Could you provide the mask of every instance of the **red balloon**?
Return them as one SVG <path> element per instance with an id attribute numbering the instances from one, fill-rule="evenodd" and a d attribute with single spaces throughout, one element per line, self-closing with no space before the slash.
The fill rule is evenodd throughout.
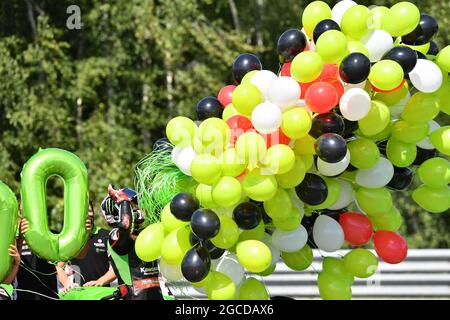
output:
<path id="1" fill-rule="evenodd" d="M 240 115 L 235 115 L 230 118 L 226 121 L 229 126 L 231 130 L 231 135 L 230 142 L 234 145 L 237 140 L 239 136 L 248 131 L 253 129 L 253 126 L 251 122 L 247 117 Z"/>
<path id="2" fill-rule="evenodd" d="M 355 246 L 363 245 L 369 242 L 372 236 L 373 231 L 371 223 L 369 219 L 363 214 L 355 212 L 347 212 L 340 215 L 339 222 L 344 232 L 344 236 L 346 241 Z"/>
<path id="3" fill-rule="evenodd" d="M 265 140 L 266 141 L 267 149 L 274 145 L 279 144 L 283 144 L 288 145 L 290 142 L 290 138 L 285 135 L 280 128 L 278 130 L 269 134 L 263 134 L 258 132 Z"/>
<path id="4" fill-rule="evenodd" d="M 334 86 L 329 83 L 325 82 L 315 82 L 310 86 L 305 95 L 305 102 L 307 107 L 312 111 L 318 113 L 325 113 L 330 111 L 333 107 L 337 105 L 338 101 L 338 94 Z"/>
<path id="5" fill-rule="evenodd" d="M 281 76 L 286 76 L 290 77 L 291 75 L 290 69 L 291 67 L 292 62 L 286 62 L 288 63 L 284 63 L 282 66 L 280 73 Z"/>
<path id="6" fill-rule="evenodd" d="M 319 75 L 319 80 L 322 81 L 328 82 L 330 80 L 337 80 L 339 77 L 339 69 L 337 65 L 335 64 L 325 64 L 320 76 Z"/>
<path id="7" fill-rule="evenodd" d="M 338 102 L 339 102 L 341 98 L 345 91 L 345 89 L 341 81 L 336 79 L 334 80 L 328 80 L 327 82 L 329 83 L 335 88 L 338 95 Z"/>
<path id="8" fill-rule="evenodd" d="M 406 258 L 408 249 L 406 242 L 402 236 L 395 232 L 383 230 L 375 233 L 374 238 L 374 244 L 375 250 L 380 258 L 387 263 L 392 264 L 396 264 L 402 262 Z"/>
<path id="9" fill-rule="evenodd" d="M 404 78 L 403 80 L 396 88 L 389 90 L 383 90 L 378 88 L 371 84 L 372 89 L 373 90 L 371 91 L 384 93 L 391 92 L 395 91 L 401 88 L 404 84 L 406 80 Z"/>
<path id="10" fill-rule="evenodd" d="M 236 87 L 237 86 L 232 85 L 228 85 L 224 87 L 219 91 L 217 98 L 224 108 L 230 104 L 232 100 L 232 93 Z"/>
<path id="11" fill-rule="evenodd" d="M 311 85 L 315 83 L 315 81 L 307 83 L 299 83 L 301 88 L 301 94 L 300 99 L 305 99 L 305 96 L 307 91 Z"/>

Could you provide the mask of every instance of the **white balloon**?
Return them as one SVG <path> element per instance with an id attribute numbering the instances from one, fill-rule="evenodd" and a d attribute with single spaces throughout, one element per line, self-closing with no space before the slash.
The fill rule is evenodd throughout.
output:
<path id="1" fill-rule="evenodd" d="M 233 254 L 228 254 L 230 255 L 223 256 L 217 264 L 215 269 L 217 272 L 221 272 L 228 276 L 238 287 L 245 277 L 245 271 L 239 262 L 237 257 Z"/>
<path id="2" fill-rule="evenodd" d="M 288 108 L 295 106 L 298 101 L 300 96 L 301 90 L 299 83 L 290 77 L 278 77 L 273 83 L 269 91 L 269 100 L 276 105 L 283 111 Z"/>
<path id="3" fill-rule="evenodd" d="M 264 243 L 268 246 L 271 252 L 272 256 L 272 260 L 271 264 L 272 266 L 276 264 L 279 261 L 281 253 L 279 249 L 275 247 L 272 241 L 272 236 L 266 233 L 265 234 L 262 241 Z"/>
<path id="4" fill-rule="evenodd" d="M 416 65 L 413 70 L 409 73 L 409 77 L 411 82 L 416 89 L 422 92 L 429 93 L 434 92 L 439 89 L 442 84 L 443 78 L 442 73 L 439 67 L 433 62 L 429 60 L 422 59 L 418 59 Z"/>
<path id="5" fill-rule="evenodd" d="M 340 161 L 336 163 L 330 163 L 326 162 L 319 158 L 317 158 L 317 168 L 320 173 L 325 176 L 335 176 L 343 172 L 348 166 L 350 162 L 350 153 L 348 149 L 347 152 L 344 158 Z"/>
<path id="6" fill-rule="evenodd" d="M 341 226 L 337 221 L 330 217 L 325 215 L 320 215 L 316 220 L 313 227 L 313 237 L 314 241 L 319 249 L 328 252 L 333 252 L 340 249 L 344 242 L 344 233 Z"/>
<path id="7" fill-rule="evenodd" d="M 347 91 L 351 89 L 356 88 L 364 89 L 366 84 L 366 81 L 363 81 L 363 82 L 355 84 L 345 83 L 344 84 L 344 90 Z"/>
<path id="8" fill-rule="evenodd" d="M 284 252 L 294 252 L 300 250 L 307 243 L 308 235 L 306 229 L 301 225 L 293 231 L 284 231 L 276 229 L 272 235 L 272 242 L 275 247 Z"/>
<path id="9" fill-rule="evenodd" d="M 342 114 L 345 119 L 352 121 L 357 121 L 363 118 L 367 115 L 370 110 L 371 106 L 371 99 L 368 93 L 364 90 L 360 88 L 352 88 L 345 92 L 342 96 L 340 100 L 339 107 Z"/>
<path id="10" fill-rule="evenodd" d="M 332 9 L 332 19 L 340 25 L 342 17 L 347 10 L 353 6 L 357 5 L 358 4 L 353 1 L 349 0 L 338 1 L 337 3 Z"/>
<path id="11" fill-rule="evenodd" d="M 191 176 L 190 167 L 192 162 L 196 155 L 196 153 L 195 152 L 191 146 L 185 147 L 181 147 L 175 146 L 172 151 L 172 160 L 175 165 L 185 174 L 189 176 Z"/>
<path id="12" fill-rule="evenodd" d="M 376 62 L 380 60 L 384 54 L 394 47 L 394 43 L 391 35 L 387 32 L 383 30 L 375 30 L 370 32 L 360 40 L 366 47 L 369 53 L 369 58 L 371 62 Z"/>
<path id="13" fill-rule="evenodd" d="M 435 149 L 435 147 L 431 142 L 429 138 L 429 135 L 434 131 L 440 128 L 440 126 L 436 121 L 432 120 L 429 123 L 429 127 L 428 136 L 422 140 L 418 142 L 417 143 L 416 145 L 421 148 L 424 149 L 430 150 Z"/>
<path id="14" fill-rule="evenodd" d="M 258 87 L 258 88 L 262 94 L 265 99 L 269 99 L 268 98 L 269 91 L 274 81 L 278 78 L 276 74 L 271 71 L 267 70 L 260 70 L 255 73 L 251 78 L 250 83 L 251 83 Z"/>
<path id="15" fill-rule="evenodd" d="M 349 182 L 339 179 L 337 179 L 338 184 L 339 182 L 340 188 L 340 193 L 339 198 L 336 202 L 336 203 L 329 207 L 328 209 L 333 210 L 337 210 L 342 209 L 348 206 L 353 202 L 355 197 L 354 192 L 352 186 Z"/>
<path id="16" fill-rule="evenodd" d="M 374 166 L 369 169 L 358 169 L 355 180 L 358 185 L 368 188 L 379 188 L 383 187 L 388 184 L 393 177 L 394 173 L 394 168 L 391 162 L 387 159 L 381 156 L 378 161 Z"/>
<path id="17" fill-rule="evenodd" d="M 159 265 L 159 269 L 162 276 L 169 281 L 177 281 L 183 278 L 183 276 L 180 265 L 171 265 L 167 263 L 164 259 L 160 259 Z"/>
<path id="18" fill-rule="evenodd" d="M 264 102 L 255 107 L 252 113 L 251 120 L 254 127 L 257 131 L 264 134 L 268 134 L 277 131 L 281 124 L 282 118 L 282 114 L 280 108 L 276 105 L 270 102 Z"/>

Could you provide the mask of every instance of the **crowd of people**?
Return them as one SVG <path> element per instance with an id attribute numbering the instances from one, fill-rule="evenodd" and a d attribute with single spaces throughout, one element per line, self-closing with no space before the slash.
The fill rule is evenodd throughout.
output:
<path id="1" fill-rule="evenodd" d="M 88 240 L 78 255 L 69 261 L 49 262 L 34 254 L 24 239 L 29 223 L 26 218 L 22 217 L 22 208 L 20 196 L 18 196 L 19 207 L 18 222 L 18 232 L 15 243 L 10 246 L 8 253 L 13 259 L 13 266 L 10 273 L 0 285 L 0 300 L 37 300 L 58 299 L 60 295 L 78 287 L 91 287 L 118 286 L 116 298 L 127 300 L 152 300 L 173 299 L 173 295 L 159 275 L 158 261 L 145 262 L 137 257 L 134 246 L 136 238 L 140 231 L 145 219 L 144 213 L 138 209 L 137 193 L 133 190 L 128 188 L 116 190 L 110 185 L 107 194 L 100 207 L 100 213 L 112 230 L 102 229 L 94 224 L 95 209 L 93 203 L 89 201 L 88 215 L 85 226 L 90 235 Z"/>

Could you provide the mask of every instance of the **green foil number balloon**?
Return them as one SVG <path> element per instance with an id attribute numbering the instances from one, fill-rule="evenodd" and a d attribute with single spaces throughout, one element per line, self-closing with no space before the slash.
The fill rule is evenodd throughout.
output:
<path id="1" fill-rule="evenodd" d="M 0 284 L 8 276 L 13 262 L 12 257 L 8 255 L 8 249 L 11 244 L 14 244 L 17 229 L 18 209 L 18 204 L 15 195 L 7 185 L 0 181 Z"/>
<path id="2" fill-rule="evenodd" d="M 87 170 L 83 162 L 74 154 L 64 150 L 53 148 L 41 150 L 28 160 L 24 166 L 21 175 L 21 193 L 24 218 L 29 220 L 29 228 L 24 237 L 35 254 L 49 261 L 66 261 L 77 255 L 87 240 L 88 233 L 85 227 L 85 220 L 87 216 L 88 202 L 88 187 Z M 59 234 L 51 233 L 48 224 L 46 200 L 46 184 L 48 179 L 53 176 L 59 176 L 64 181 L 64 221 L 63 228 Z"/>

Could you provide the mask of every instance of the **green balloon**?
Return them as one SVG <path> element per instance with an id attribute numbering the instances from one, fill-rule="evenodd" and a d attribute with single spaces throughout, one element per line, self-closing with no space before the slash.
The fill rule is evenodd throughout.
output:
<path id="1" fill-rule="evenodd" d="M 418 26 L 420 19 L 420 12 L 418 8 L 412 3 L 408 2 L 399 2 L 391 7 L 389 11 L 383 20 L 382 28 L 390 34 L 395 37 L 406 35 L 412 32 Z"/>
<path id="2" fill-rule="evenodd" d="M 367 249 L 358 248 L 352 250 L 345 255 L 344 260 L 345 268 L 354 276 L 360 278 L 367 278 L 373 275 L 377 271 L 378 265 L 378 260 L 376 256 Z"/>
<path id="3" fill-rule="evenodd" d="M 412 196 L 413 200 L 421 207 L 427 211 L 434 213 L 439 213 L 446 212 L 450 207 L 450 187 L 446 186 L 439 188 L 434 188 L 424 185 L 420 186 L 420 187 L 413 191 Z"/>
<path id="4" fill-rule="evenodd" d="M 163 209 L 161 213 L 161 222 L 164 228 L 166 235 L 174 230 L 187 225 L 190 222 L 183 221 L 178 219 L 171 213 L 170 208 L 170 201 Z"/>
<path id="5" fill-rule="evenodd" d="M 439 188 L 447 186 L 450 182 L 450 162 L 443 158 L 436 157 L 427 160 L 421 164 L 418 170 L 419 177 L 424 184 L 430 187 Z"/>
<path id="6" fill-rule="evenodd" d="M 285 231 L 292 231 L 299 227 L 301 223 L 301 220 L 303 216 L 301 212 L 294 206 L 292 206 L 288 217 L 281 219 L 274 218 L 272 221 L 275 227 L 278 229 Z"/>
<path id="7" fill-rule="evenodd" d="M 164 227 L 162 223 L 155 223 L 148 226 L 143 230 L 139 234 L 136 239 L 135 243 L 135 247 L 136 255 L 142 260 L 146 262 L 157 260 L 161 255 L 161 249 L 165 236 L 164 231 Z"/>
<path id="8" fill-rule="evenodd" d="M 241 81 L 241 84 L 244 84 L 251 83 L 251 80 L 254 75 L 259 71 L 257 70 L 253 70 L 245 74 Z"/>
<path id="9" fill-rule="evenodd" d="M 443 83 L 439 89 L 433 93 L 437 101 L 439 109 L 444 113 L 448 115 L 450 115 L 450 103 L 447 102 L 450 101 L 450 80 L 449 82 L 447 78 Z"/>
<path id="10" fill-rule="evenodd" d="M 253 200 L 258 201 L 266 201 L 272 198 L 276 194 L 278 186 L 275 177 L 272 175 L 262 175 L 260 169 L 255 169 L 247 173 L 243 181 L 243 188 L 248 197 Z"/>
<path id="11" fill-rule="evenodd" d="M 280 220 L 288 218 L 291 212 L 292 203 L 289 195 L 284 189 L 278 188 L 275 194 L 272 198 L 268 200 L 263 202 L 264 209 L 268 216 L 274 219 L 280 219 Z"/>
<path id="12" fill-rule="evenodd" d="M 368 50 L 362 42 L 350 40 L 349 42 L 348 40 L 348 48 L 349 54 L 352 53 L 361 53 L 365 55 L 367 57 L 369 57 L 369 53 Z"/>
<path id="13" fill-rule="evenodd" d="M 303 180 L 305 176 L 306 172 L 305 164 L 304 164 L 303 160 L 297 157 L 296 158 L 294 164 L 294 166 L 287 172 L 283 174 L 280 174 L 276 175 L 276 179 L 278 183 L 279 186 L 283 188 L 293 188 L 300 184 Z"/>
<path id="14" fill-rule="evenodd" d="M 312 39 L 313 37 L 313 32 L 316 25 L 321 21 L 325 19 L 332 19 L 332 13 L 330 8 L 326 2 L 320 1 L 313 1 L 304 9 L 302 17 L 302 24 L 305 31 L 309 38 Z"/>
<path id="15" fill-rule="evenodd" d="M 276 267 L 276 264 L 274 264 L 272 265 L 262 272 L 258 273 L 257 274 L 264 277 L 271 275 L 275 271 Z"/>
<path id="16" fill-rule="evenodd" d="M 49 148 L 40 151 L 31 157 L 23 167 L 21 175 L 21 195 L 23 211 L 23 217 L 29 221 L 29 227 L 25 235 L 25 240 L 35 254 L 44 259 L 51 261 L 67 261 L 78 255 L 89 237 L 85 224 L 88 213 L 88 179 L 87 170 L 83 162 L 73 153 L 61 149 Z M 64 222 L 62 231 L 57 234 L 51 232 L 48 225 L 46 198 L 46 185 L 48 178 L 58 175 L 64 182 Z"/>
<path id="17" fill-rule="evenodd" d="M 450 45 L 447 45 L 447 46 L 440 50 L 437 56 L 436 55 L 435 63 L 443 70 L 448 73 L 450 73 Z"/>
<path id="18" fill-rule="evenodd" d="M 416 143 L 420 141 L 426 137 L 428 133 L 429 127 L 428 123 L 410 123 L 403 120 L 399 120 L 393 125 L 392 132 L 392 136 L 397 140 L 401 142 L 408 143 Z"/>
<path id="19" fill-rule="evenodd" d="M 372 30 L 381 29 L 384 20 L 390 9 L 384 6 L 376 6 L 375 8 L 371 9 L 371 16 L 369 19 L 369 28 Z"/>
<path id="20" fill-rule="evenodd" d="M 405 98 L 408 93 L 409 89 L 408 83 L 406 81 L 403 86 L 400 88 L 396 90 L 387 92 L 376 92 L 373 97 L 374 100 L 382 101 L 384 103 L 388 106 L 392 106 L 398 103 L 403 99 Z"/>
<path id="21" fill-rule="evenodd" d="M 366 7 L 362 5 L 356 5 L 349 8 L 344 14 L 341 21 L 340 26 L 343 33 L 353 39 L 358 40 L 360 39 L 369 31 L 368 26 L 368 22 L 370 15 L 370 10 Z"/>
<path id="22" fill-rule="evenodd" d="M 231 102 L 230 104 L 225 107 L 222 114 L 222 120 L 227 121 L 232 117 L 236 115 L 240 115 L 245 116 L 241 114 L 240 114 L 232 104 Z"/>
<path id="23" fill-rule="evenodd" d="M 401 115 L 402 119 L 410 123 L 427 123 L 431 120 L 435 118 L 439 114 L 440 106 L 440 102 L 439 97 L 435 94 L 425 93 L 421 92 L 417 92 L 409 99 L 404 108 Z"/>
<path id="24" fill-rule="evenodd" d="M 368 169 L 374 166 L 378 161 L 380 157 L 380 153 L 378 148 L 376 144 L 372 140 L 364 138 L 358 138 L 346 144 L 350 154 L 350 163 L 355 167 L 359 169 Z"/>
<path id="25" fill-rule="evenodd" d="M 222 175 L 227 176 L 236 177 L 243 173 L 246 167 L 246 163 L 240 160 L 235 148 L 229 148 L 224 151 L 218 158 L 220 164 L 222 168 Z"/>
<path id="26" fill-rule="evenodd" d="M 222 249 L 226 249 L 230 248 L 235 245 L 238 241 L 239 237 L 239 228 L 234 220 L 227 216 L 219 216 L 220 224 L 219 232 L 216 236 L 211 239 L 211 242 L 217 247 Z"/>
<path id="27" fill-rule="evenodd" d="M 15 196 L 11 189 L 0 180 L 0 226 L 1 230 L 0 245 L 0 284 L 9 275 L 13 262 L 13 257 L 9 256 L 8 251 L 10 245 L 14 244 L 16 237 L 18 222 L 18 204 Z"/>
<path id="28" fill-rule="evenodd" d="M 440 152 L 448 156 L 450 156 L 450 126 L 444 126 L 432 132 L 429 136 L 429 138 L 431 142 L 436 149 Z"/>
<path id="29" fill-rule="evenodd" d="M 293 78 L 297 81 L 303 83 L 308 83 L 313 81 L 317 79 L 320 75 L 322 71 L 324 66 L 324 62 L 319 54 L 313 51 L 303 51 L 297 55 L 293 60 L 290 69 L 292 79 Z"/>
<path id="30" fill-rule="evenodd" d="M 390 121 L 390 110 L 385 104 L 380 101 L 371 101 L 371 107 L 368 114 L 363 118 L 358 121 L 359 129 L 365 136 L 373 136 L 381 132 L 389 125 Z"/>
<path id="31" fill-rule="evenodd" d="M 198 134 L 194 138 L 200 142 L 201 146 L 201 151 L 212 154 L 220 154 L 227 147 L 230 137 L 230 128 L 227 123 L 223 120 L 218 118 L 213 117 L 205 120 L 199 125 L 198 130 Z M 194 146 L 194 150 L 198 153 L 198 147 Z"/>
<path id="32" fill-rule="evenodd" d="M 316 49 L 317 53 L 321 56 L 324 63 L 331 64 L 339 64 L 349 53 L 347 44 L 348 45 L 346 36 L 342 32 L 335 30 L 328 30 L 319 37 L 316 44 Z"/>
<path id="33" fill-rule="evenodd" d="M 196 198 L 199 200 L 200 204 L 203 208 L 209 208 L 209 209 L 218 207 L 218 204 L 214 202 L 212 195 L 212 186 L 204 184 L 198 184 L 195 194 L 196 194 Z"/>
<path id="34" fill-rule="evenodd" d="M 190 119 L 186 117 L 179 116 L 171 119 L 168 123 L 166 127 L 166 135 L 169 140 L 172 144 L 177 145 L 181 147 L 186 147 L 190 145 L 195 133 L 197 127 L 195 123 Z"/>
<path id="35" fill-rule="evenodd" d="M 250 83 L 244 83 L 237 86 L 233 92 L 232 99 L 232 103 L 236 110 L 240 113 L 249 116 L 257 105 L 263 102 L 263 97 L 261 93 L 258 88 L 254 85 Z"/>
<path id="36" fill-rule="evenodd" d="M 269 295 L 264 283 L 252 277 L 250 277 L 244 281 L 240 286 L 239 291 L 239 297 L 238 295 L 239 300 L 267 300 L 269 299 Z"/>
<path id="37" fill-rule="evenodd" d="M 304 247 L 297 251 L 293 252 L 282 252 L 281 255 L 283 261 L 289 268 L 293 270 L 298 271 L 306 270 L 312 264 L 313 260 L 313 253 L 311 248 L 307 243 Z"/>
<path id="38" fill-rule="evenodd" d="M 281 129 L 285 135 L 292 139 L 299 139 L 306 136 L 310 130 L 312 125 L 311 115 L 307 112 L 305 108 L 293 108 L 282 113 L 282 120 Z"/>
<path id="39" fill-rule="evenodd" d="M 397 140 L 392 136 L 388 141 L 386 149 L 387 158 L 392 162 L 392 164 L 398 167 L 407 167 L 413 163 L 417 155 L 417 149 L 415 144 L 411 143 L 405 143 Z"/>
<path id="40" fill-rule="evenodd" d="M 265 174 L 283 174 L 288 172 L 294 167 L 295 161 L 295 154 L 293 150 L 289 146 L 282 144 L 279 144 L 272 146 L 268 149 L 265 157 L 262 162 L 262 172 Z"/>
<path id="41" fill-rule="evenodd" d="M 239 202 L 242 197 L 242 189 L 241 184 L 236 178 L 230 177 L 222 177 L 217 184 L 213 186 L 212 191 L 212 195 L 213 201 L 222 207 L 231 207 L 235 205 Z"/>
<path id="42" fill-rule="evenodd" d="M 356 190 L 355 196 L 356 196 L 357 203 L 364 212 L 370 216 L 374 216 L 378 217 L 383 215 L 391 209 L 393 201 L 390 192 L 385 188 L 365 188 L 361 187 Z"/>
<path id="43" fill-rule="evenodd" d="M 348 285 L 352 285 L 354 281 L 354 276 L 345 268 L 345 264 L 343 259 L 334 257 L 325 257 L 324 259 L 323 257 L 322 268 L 323 272 L 334 275 L 339 278 L 345 281 Z"/>
<path id="44" fill-rule="evenodd" d="M 266 270 L 271 264 L 272 259 L 272 255 L 270 250 L 268 246 L 262 242 L 257 240 L 247 240 L 238 243 L 236 249 L 236 253 L 239 261 L 244 268 L 251 272 L 257 273 Z"/>
<path id="45" fill-rule="evenodd" d="M 211 271 L 206 284 L 206 290 L 208 299 L 213 300 L 236 300 L 236 286 L 230 278 L 224 274 L 220 272 Z"/>
<path id="46" fill-rule="evenodd" d="M 384 230 L 391 231 L 395 232 L 398 231 L 402 224 L 402 216 L 399 210 L 393 206 L 392 206 L 390 210 L 384 214 L 378 217 L 373 217 L 375 216 L 369 217 L 369 218 L 375 231 Z"/>
<path id="47" fill-rule="evenodd" d="M 209 185 L 213 185 L 219 181 L 221 177 L 221 168 L 220 164 L 218 160 L 215 156 L 208 154 L 200 154 L 195 157 L 190 165 L 190 169 L 192 176 L 196 181 L 200 183 Z"/>
<path id="48" fill-rule="evenodd" d="M 348 283 L 337 276 L 326 272 L 321 272 L 318 276 L 318 282 L 319 292 L 323 300 L 350 300 L 352 296 L 351 286 Z"/>
<path id="49" fill-rule="evenodd" d="M 263 137 L 259 134 L 255 132 L 246 132 L 238 137 L 235 145 L 235 149 L 238 157 L 241 163 L 247 166 L 247 164 L 256 165 L 265 157 L 267 151 L 266 147 L 266 143 Z"/>
<path id="50" fill-rule="evenodd" d="M 375 86 L 376 88 L 387 91 L 392 90 L 396 88 L 401 84 L 404 79 L 404 75 L 403 70 L 399 63 L 392 60 L 380 60 L 373 65 L 368 78 L 371 84 Z"/>
<path id="51" fill-rule="evenodd" d="M 239 242 L 240 242 L 248 240 L 256 240 L 260 241 L 264 238 L 265 232 L 265 226 L 264 221 L 261 220 L 260 222 L 255 228 L 247 230 L 243 230 L 239 235 L 238 243 Z"/>
<path id="52" fill-rule="evenodd" d="M 186 227 L 180 227 L 167 235 L 164 240 L 161 247 L 161 256 L 168 264 L 173 265 L 180 265 L 185 254 L 191 248 L 190 239 L 189 241 L 190 233 L 190 228 Z"/>

